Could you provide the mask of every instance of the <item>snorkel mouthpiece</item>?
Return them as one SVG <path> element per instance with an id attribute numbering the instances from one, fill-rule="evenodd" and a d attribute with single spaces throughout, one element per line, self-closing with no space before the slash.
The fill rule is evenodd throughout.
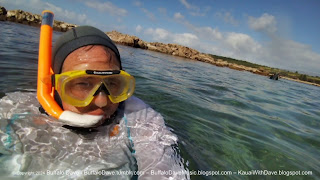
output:
<path id="1" fill-rule="evenodd" d="M 63 111 L 54 98 L 54 89 L 50 80 L 47 80 L 53 75 L 53 71 L 51 67 L 52 55 L 52 38 L 53 26 L 54 14 L 50 11 L 46 10 L 42 12 L 42 21 L 40 33 L 39 51 L 38 64 L 37 92 L 37 97 L 39 102 L 47 113 L 62 122 L 68 125 L 78 127 L 91 127 L 97 124 L 104 116 L 90 115 L 84 115 L 76 113 L 69 111 Z"/>

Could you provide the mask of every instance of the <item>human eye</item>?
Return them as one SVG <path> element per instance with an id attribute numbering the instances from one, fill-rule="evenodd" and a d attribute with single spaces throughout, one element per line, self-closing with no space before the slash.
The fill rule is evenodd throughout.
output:
<path id="1" fill-rule="evenodd" d="M 107 82 L 107 85 L 112 88 L 116 88 L 119 87 L 120 83 L 118 79 L 112 78 L 113 79 L 109 79 Z"/>
<path id="2" fill-rule="evenodd" d="M 86 88 L 91 86 L 90 83 L 86 82 L 78 82 L 74 85 L 80 88 Z"/>
<path id="3" fill-rule="evenodd" d="M 93 87 L 93 83 L 87 79 L 77 79 L 79 80 L 74 80 L 72 84 L 71 84 L 73 87 L 73 89 L 80 90 L 84 90 L 91 89 Z"/>

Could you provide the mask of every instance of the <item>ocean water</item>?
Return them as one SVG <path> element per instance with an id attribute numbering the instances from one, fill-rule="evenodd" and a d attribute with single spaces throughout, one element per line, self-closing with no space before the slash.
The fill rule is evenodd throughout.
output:
<path id="1" fill-rule="evenodd" d="M 136 87 L 135 96 L 139 97 L 164 116 L 166 123 L 179 138 L 179 145 L 178 150 L 189 170 L 202 174 L 192 175 L 190 179 L 286 179 L 289 175 L 291 179 L 320 179 L 320 88 L 318 87 L 285 80 L 274 81 L 262 76 L 256 75 L 246 72 L 217 67 L 209 64 L 149 51 L 127 47 L 118 45 L 120 52 L 124 69 L 136 78 Z M 4 97 L 6 93 L 17 92 L 21 95 L 36 91 L 37 63 L 39 28 L 6 22 L 0 22 L 0 97 Z M 288 173 L 282 176 L 262 175 L 258 176 L 242 175 L 252 170 L 261 170 L 265 173 L 269 172 Z M 206 176 L 202 173 L 229 171 L 231 175 Z M 304 176 L 293 176 L 289 173 L 299 172 L 303 174 L 305 170 L 313 174 Z M 54 32 L 54 40 L 62 33 Z"/>

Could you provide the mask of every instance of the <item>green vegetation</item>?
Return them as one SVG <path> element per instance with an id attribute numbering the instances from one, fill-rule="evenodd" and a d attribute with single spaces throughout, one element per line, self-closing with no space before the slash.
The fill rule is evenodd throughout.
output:
<path id="1" fill-rule="evenodd" d="M 220 56 L 209 54 L 209 55 L 215 59 L 221 59 L 230 63 L 232 63 L 245 66 L 248 67 L 256 68 L 263 67 L 267 67 L 265 66 L 264 66 L 256 64 L 241 60 L 239 60 L 227 57 Z"/>
<path id="2" fill-rule="evenodd" d="M 215 59 L 220 59 L 229 63 L 231 63 L 244 66 L 258 69 L 263 72 L 264 75 L 274 74 L 277 73 L 281 76 L 299 80 L 313 83 L 320 84 L 320 77 L 316 76 L 311 76 L 304 74 L 299 74 L 298 71 L 293 72 L 276 68 L 260 65 L 241 60 L 234 59 L 232 58 L 208 54 L 209 55 Z"/>

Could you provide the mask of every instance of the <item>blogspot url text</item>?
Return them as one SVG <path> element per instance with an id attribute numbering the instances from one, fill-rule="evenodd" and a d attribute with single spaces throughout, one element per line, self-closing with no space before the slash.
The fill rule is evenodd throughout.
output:
<path id="1" fill-rule="evenodd" d="M 127 175 L 129 176 L 136 175 L 138 176 L 146 174 L 154 176 L 175 176 L 179 175 L 200 176 L 232 176 L 236 175 L 241 176 L 312 176 L 312 171 L 305 171 L 279 170 L 275 171 L 265 170 L 248 170 L 226 171 L 212 171 L 196 170 L 198 171 L 192 170 L 188 171 L 158 170 L 153 170 L 145 172 L 143 171 L 109 171 L 105 170 L 93 171 L 79 171 L 81 170 L 73 171 L 68 170 L 64 171 L 62 170 L 58 170 L 52 171 L 49 170 L 45 171 L 38 171 L 18 172 L 14 172 L 13 175 L 18 176 L 27 176 L 46 175 L 50 176 L 54 175 L 61 176 L 71 176 L 78 175 L 82 176 L 91 175 L 108 176 L 119 175 L 117 176 Z"/>

